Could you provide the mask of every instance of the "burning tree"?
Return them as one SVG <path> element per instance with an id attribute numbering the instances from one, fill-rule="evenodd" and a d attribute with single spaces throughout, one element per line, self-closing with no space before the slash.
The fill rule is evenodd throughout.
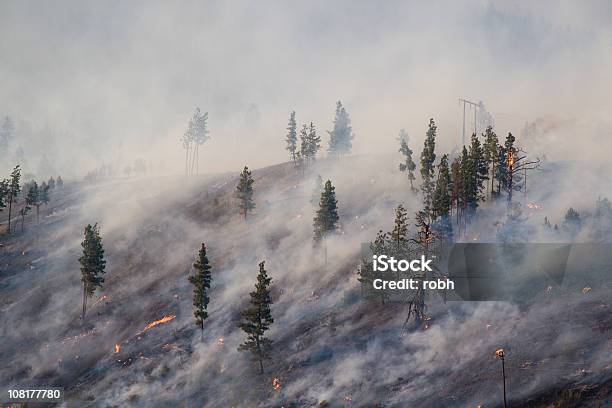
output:
<path id="1" fill-rule="evenodd" d="M 195 269 L 196 273 L 188 278 L 190 283 L 194 286 L 193 295 L 194 314 L 196 325 L 200 327 L 203 338 L 204 328 L 204 320 L 208 318 L 207 308 L 209 301 L 208 290 L 210 289 L 211 279 L 211 269 L 207 255 L 205 243 L 202 243 L 199 252 L 197 261 L 192 265 Z"/>
<path id="2" fill-rule="evenodd" d="M 528 160 L 525 152 L 521 149 L 514 146 L 515 138 L 510 132 L 505 141 L 504 146 L 499 146 L 498 167 L 497 175 L 498 181 L 498 194 L 501 188 L 506 192 L 509 205 L 512 201 L 513 192 L 523 189 L 526 191 L 526 186 L 527 170 L 539 169 L 541 162 L 539 158 L 532 160 Z"/>
<path id="3" fill-rule="evenodd" d="M 240 175 L 240 179 L 237 188 L 236 195 L 239 201 L 239 205 L 240 211 L 243 214 L 245 221 L 247 217 L 247 213 L 255 208 L 255 203 L 253 199 L 253 186 L 254 180 L 251 175 L 251 172 L 246 165 Z"/>
<path id="4" fill-rule="evenodd" d="M 85 227 L 84 234 L 84 239 L 81 245 L 83 249 L 83 255 L 78 259 L 81 266 L 81 279 L 83 283 L 83 296 L 82 319 L 85 320 L 87 297 L 92 297 L 97 287 L 101 287 L 104 281 L 104 277 L 106 262 L 104 258 L 104 251 L 98 225 L 97 223 L 93 225 L 89 224 Z"/>
<path id="5" fill-rule="evenodd" d="M 241 312 L 243 321 L 238 325 L 247 335 L 246 340 L 238 348 L 239 351 L 246 351 L 251 352 L 259 363 L 260 373 L 264 373 L 263 360 L 267 357 L 273 341 L 263 336 L 274 321 L 272 317 L 270 307 L 272 303 L 269 286 L 272 280 L 267 274 L 264 260 L 259 265 L 259 271 L 255 287 L 255 291 L 250 292 L 250 306 Z"/>

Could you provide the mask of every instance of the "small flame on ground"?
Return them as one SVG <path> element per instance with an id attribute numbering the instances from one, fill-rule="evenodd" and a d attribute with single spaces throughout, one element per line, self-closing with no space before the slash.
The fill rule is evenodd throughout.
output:
<path id="1" fill-rule="evenodd" d="M 92 306 L 92 307 L 98 304 L 100 302 L 108 299 L 110 298 L 106 295 L 102 295 L 104 296 L 99 297 L 94 303 Z"/>
<path id="2" fill-rule="evenodd" d="M 279 390 L 281 387 L 281 382 L 278 378 L 274 378 L 272 381 L 272 386 L 274 389 L 275 390 Z"/>
<path id="3" fill-rule="evenodd" d="M 528 202 L 530 203 L 527 203 L 527 208 L 532 209 L 543 209 L 543 205 L 541 204 L 536 203 L 532 202 Z"/>
<path id="4" fill-rule="evenodd" d="M 118 344 L 115 344 L 115 354 L 120 352 L 121 348 L 122 347 Z"/>
<path id="5" fill-rule="evenodd" d="M 585 294 L 586 294 L 592 290 L 592 288 L 590 287 L 585 287 L 582 289 L 582 293 Z"/>
<path id="6" fill-rule="evenodd" d="M 150 329 L 161 324 L 163 324 L 173 320 L 177 316 L 171 315 L 167 315 L 158 320 L 156 320 L 146 325 L 145 328 L 138 334 L 142 334 L 144 333 Z"/>
<path id="7" fill-rule="evenodd" d="M 221 337 L 217 340 L 217 345 L 219 346 L 223 346 L 224 344 L 224 339 L 225 338 Z"/>

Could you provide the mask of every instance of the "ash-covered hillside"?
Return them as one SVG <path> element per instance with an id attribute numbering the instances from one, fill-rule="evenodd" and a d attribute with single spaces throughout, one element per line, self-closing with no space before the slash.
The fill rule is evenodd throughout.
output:
<path id="1" fill-rule="evenodd" d="M 1 234 L 0 275 L 0 386 L 63 386 L 66 392 L 65 407 L 473 407 L 499 407 L 502 403 L 501 367 L 494 350 L 505 348 L 509 406 L 550 407 L 608 407 L 612 382 L 610 286 L 583 288 L 579 274 L 574 287 L 547 289 L 527 305 L 508 302 L 447 302 L 435 297 L 427 300 L 428 327 L 405 326 L 407 307 L 401 303 L 380 304 L 363 298 L 357 278 L 362 243 L 372 241 L 379 230 L 392 228 L 395 207 L 402 202 L 411 217 L 419 208 L 420 198 L 407 187 L 405 174 L 398 173 L 395 155 L 320 160 L 303 173 L 289 163 L 253 170 L 255 210 L 245 220 L 239 213 L 235 195 L 238 173 L 185 178 L 124 179 L 97 183 L 71 182 L 53 192 L 50 203 L 42 208 L 39 224 L 29 216 L 23 233 Z M 264 362 L 264 375 L 248 354 L 236 351 L 245 338 L 238 325 L 262 259 L 272 280 L 272 323 L 268 336 L 273 342 L 271 357 Z M 554 181 L 545 170 L 533 176 L 533 200 L 540 200 L 522 213 L 528 225 L 539 226 L 545 216 L 559 220 L 570 201 L 582 197 L 588 183 L 569 194 L 562 186 L 574 179 L 599 178 L 589 170 L 580 175 L 575 167 L 558 165 Z M 84 225 L 99 223 L 107 262 L 104 286 L 89 300 L 86 321 L 80 320 L 82 288 L 79 264 Z M 313 217 L 319 201 L 314 183 L 318 175 L 333 181 L 338 201 L 340 232 L 327 240 L 327 263 L 313 243 Z M 212 270 L 210 302 L 202 336 L 193 319 L 192 287 L 187 280 L 202 242 L 206 243 Z M 463 240 L 492 241 L 503 219 L 503 211 L 487 206 Z"/>

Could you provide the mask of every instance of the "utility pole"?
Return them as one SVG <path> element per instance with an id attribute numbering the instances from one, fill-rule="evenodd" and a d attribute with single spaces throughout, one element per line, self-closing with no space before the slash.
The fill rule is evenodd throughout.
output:
<path id="1" fill-rule="evenodd" d="M 459 104 L 463 103 L 463 126 L 462 141 L 462 145 L 465 146 L 465 122 L 466 108 L 466 104 L 470 105 L 473 107 L 474 111 L 474 133 L 477 134 L 477 107 L 480 105 L 478 104 L 462 98 L 459 98 Z"/>
<path id="2" fill-rule="evenodd" d="M 500 358 L 502 363 L 503 386 L 503 397 L 504 405 L 503 403 L 504 408 L 507 408 L 506 395 L 506 386 L 505 365 L 505 354 L 504 349 L 500 348 L 501 349 L 496 350 L 495 355 L 496 353 L 496 357 Z"/>

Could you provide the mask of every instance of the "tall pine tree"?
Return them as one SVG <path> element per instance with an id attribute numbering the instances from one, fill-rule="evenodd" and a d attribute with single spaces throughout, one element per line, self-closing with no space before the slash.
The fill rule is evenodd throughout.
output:
<path id="1" fill-rule="evenodd" d="M 289 120 L 287 128 L 288 133 L 287 133 L 285 141 L 286 141 L 286 149 L 290 154 L 290 156 L 295 165 L 296 161 L 297 139 L 297 132 L 296 125 L 297 127 L 295 116 L 295 111 L 292 111 Z"/>
<path id="2" fill-rule="evenodd" d="M 492 196 L 494 187 L 495 173 L 495 168 L 497 164 L 498 160 L 498 146 L 499 142 L 498 138 L 496 134 L 493 130 L 492 126 L 487 126 L 485 133 L 485 140 L 483 144 L 485 161 L 487 165 L 487 169 L 490 176 L 490 191 Z"/>
<path id="3" fill-rule="evenodd" d="M 413 152 L 408 145 L 408 137 L 406 131 L 401 128 L 399 137 L 400 143 L 400 147 L 399 152 L 401 152 L 404 157 L 404 162 L 399 164 L 399 170 L 402 172 L 407 172 L 411 190 L 414 192 L 415 190 L 413 183 L 415 179 L 414 172 L 416 169 L 416 165 L 413 160 L 412 156 Z"/>
<path id="4" fill-rule="evenodd" d="M 252 353 L 259 363 L 260 373 L 264 372 L 263 360 L 267 358 L 272 344 L 271 340 L 265 337 L 265 333 L 274 321 L 271 312 L 271 307 L 272 301 L 269 287 L 272 280 L 266 273 L 264 260 L 259 265 L 259 271 L 255 287 L 255 291 L 250 292 L 250 306 L 241 312 L 242 320 L 238 326 L 246 333 L 246 340 L 238 348 L 239 351 L 246 351 Z"/>
<path id="5" fill-rule="evenodd" d="M 20 165 L 16 165 L 12 171 L 10 178 L 8 182 L 8 190 L 6 195 L 9 206 L 8 221 L 8 233 L 12 232 L 11 231 L 11 222 L 12 204 L 17 202 L 18 195 L 21 190 L 20 182 L 21 172 Z"/>
<path id="6" fill-rule="evenodd" d="M 452 240 L 452 227 L 451 216 L 452 200 L 451 196 L 452 190 L 452 183 L 447 155 L 446 154 L 442 156 L 438 165 L 438 176 L 433 198 L 432 210 L 433 218 L 436 220 L 435 225 L 438 235 L 448 241 Z"/>
<path id="7" fill-rule="evenodd" d="M 335 194 L 335 187 L 331 185 L 331 180 L 327 180 L 320 198 L 319 207 L 315 215 L 313 223 L 314 231 L 314 238 L 316 242 L 323 240 L 329 234 L 333 232 L 337 229 L 339 220 L 337 209 L 337 202 Z"/>
<path id="8" fill-rule="evenodd" d="M 84 234 L 84 239 L 81 245 L 83 249 L 82 256 L 78 259 L 81 266 L 81 280 L 83 284 L 83 294 L 82 319 L 85 320 L 87 298 L 92 296 L 97 288 L 102 286 L 104 279 L 103 275 L 105 274 L 106 262 L 104 255 L 105 252 L 103 247 L 98 225 L 97 223 L 93 225 L 89 224 L 85 227 Z"/>
<path id="9" fill-rule="evenodd" d="M 315 127 L 312 121 L 308 129 L 307 139 L 308 143 L 308 153 L 309 157 L 312 161 L 316 160 L 316 156 L 321 146 L 320 147 L 321 138 L 317 135 Z"/>
<path id="10" fill-rule="evenodd" d="M 339 156 L 350 153 L 352 146 L 352 141 L 354 137 L 349 116 L 347 112 L 340 101 L 338 101 L 336 106 L 335 117 L 333 123 L 333 130 L 328 132 L 330 136 L 328 151 L 332 154 Z"/>
<path id="11" fill-rule="evenodd" d="M 435 185 L 434 179 L 435 169 L 434 164 L 436 156 L 435 151 L 435 143 L 437 127 L 433 119 L 430 119 L 422 153 L 421 154 L 420 172 L 422 177 L 422 184 L 421 189 L 423 196 L 423 211 L 430 222 L 432 215 L 432 202 Z"/>
<path id="12" fill-rule="evenodd" d="M 210 300 L 208 292 L 211 284 L 211 269 L 207 255 L 205 243 L 202 243 L 199 251 L 197 260 L 193 265 L 195 271 L 194 275 L 188 277 L 188 281 L 194 286 L 193 293 L 193 301 L 195 322 L 198 327 L 200 327 L 202 336 L 204 335 L 204 320 L 208 319 L 207 307 Z"/>
<path id="13" fill-rule="evenodd" d="M 240 175 L 239 183 L 236 192 L 236 196 L 239 202 L 239 207 L 241 214 L 243 214 L 245 221 L 247 217 L 247 213 L 255 208 L 255 203 L 253 197 L 253 185 L 254 181 L 249 170 L 246 165 Z"/>

